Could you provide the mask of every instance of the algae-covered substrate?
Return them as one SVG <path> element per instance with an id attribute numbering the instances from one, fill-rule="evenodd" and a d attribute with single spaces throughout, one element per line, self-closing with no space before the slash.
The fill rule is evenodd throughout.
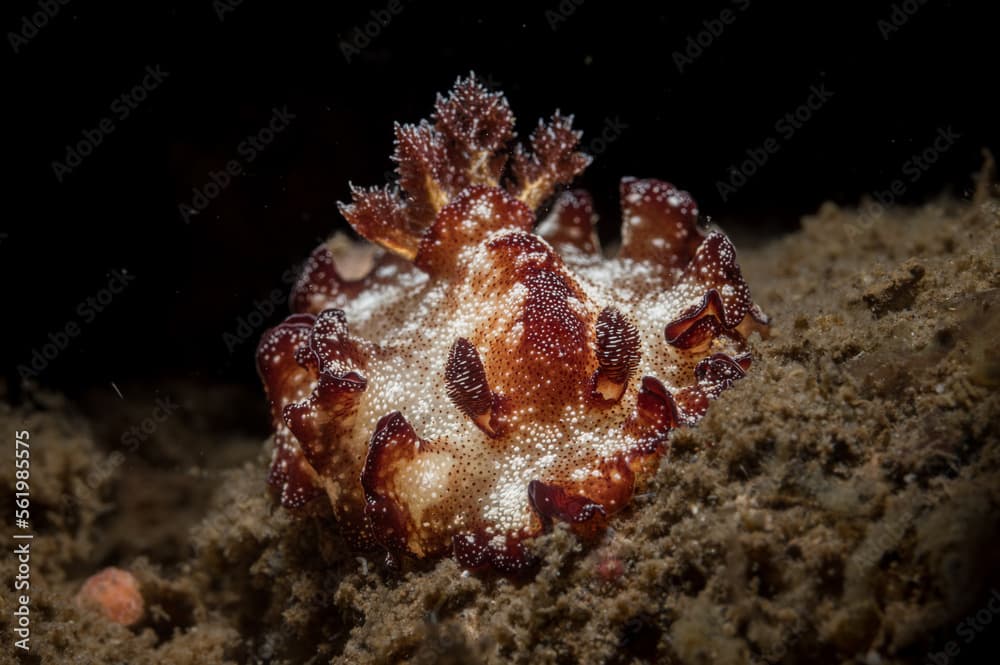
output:
<path id="1" fill-rule="evenodd" d="M 2 431 L 30 430 L 32 445 L 31 651 L 12 658 L 25 663 L 717 663 L 932 663 L 949 649 L 965 662 L 994 639 L 987 627 L 962 622 L 1000 607 L 1000 511 L 1000 360 L 996 351 L 1000 315 L 1000 192 L 983 181 L 971 201 L 944 198 L 913 209 L 823 205 L 793 233 L 748 244 L 738 237 L 739 260 L 757 302 L 774 318 L 770 339 L 752 338 L 754 368 L 714 404 L 697 428 L 676 431 L 660 471 L 600 542 L 586 546 L 559 526 L 537 544 L 545 563 L 527 581 L 464 573 L 452 559 L 387 569 L 380 554 L 351 552 L 328 515 L 296 521 L 275 506 L 264 485 L 269 448 L 262 434 L 238 427 L 240 413 L 256 412 L 253 422 L 264 422 L 265 398 L 254 390 L 154 385 L 146 398 L 75 401 L 31 386 L 18 405 L 0 404 Z M 136 574 L 147 606 L 144 620 L 128 629 L 72 602 L 84 579 L 110 564 Z M 123 428 L 142 420 L 165 392 L 176 404 L 176 415 L 157 425 L 137 450 L 121 451 Z M 0 593 L 0 624 L 9 645 L 16 597 Z M 5 588 L 12 589 L 19 562 L 11 555 L 0 559 Z M 4 455 L 0 485 L 12 496 L 13 455 Z M 14 531 L 13 510 L 4 512 L 7 531 Z"/>

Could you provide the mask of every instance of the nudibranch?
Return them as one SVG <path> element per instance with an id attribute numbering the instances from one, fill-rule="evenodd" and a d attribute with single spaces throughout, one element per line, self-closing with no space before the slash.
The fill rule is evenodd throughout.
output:
<path id="1" fill-rule="evenodd" d="M 752 301 L 730 241 L 720 231 L 702 232 L 694 199 L 665 181 L 625 178 L 621 181 L 622 237 L 616 257 L 604 258 L 594 228 L 596 217 L 589 194 L 564 187 L 589 164 L 570 116 L 556 114 L 533 130 L 526 145 L 515 143 L 514 120 L 504 94 L 488 90 L 473 77 L 458 80 L 448 97 L 438 96 L 430 122 L 394 126 L 398 184 L 381 188 L 352 188 L 352 202 L 339 208 L 355 231 L 372 243 L 366 274 L 347 274 L 343 237 L 324 243 L 312 253 L 290 295 L 292 316 L 263 335 L 256 357 L 276 428 L 269 482 L 283 506 L 300 514 L 325 495 L 341 529 L 353 545 L 423 558 L 453 554 L 462 566 L 518 573 L 534 563 L 528 541 L 559 520 L 584 537 L 597 535 L 656 469 L 672 429 L 697 423 L 713 399 L 749 370 L 749 332 L 766 332 L 767 318 Z M 536 228 L 536 215 L 557 192 L 547 215 Z"/>

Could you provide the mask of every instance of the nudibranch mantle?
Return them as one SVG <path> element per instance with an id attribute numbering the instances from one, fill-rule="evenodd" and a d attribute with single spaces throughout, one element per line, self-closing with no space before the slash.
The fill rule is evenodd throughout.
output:
<path id="1" fill-rule="evenodd" d="M 622 179 L 622 245 L 615 258 L 604 258 L 594 230 L 596 219 L 588 193 L 562 190 L 536 229 L 536 210 L 587 166 L 590 158 L 577 150 L 580 134 L 561 114 L 537 125 L 526 146 L 514 144 L 513 117 L 503 94 L 487 91 L 473 76 L 458 81 L 448 97 L 438 97 L 432 122 L 395 126 L 398 187 L 352 189 L 352 201 L 340 209 L 355 230 L 373 244 L 362 250 L 339 235 L 314 250 L 291 294 L 292 315 L 262 336 L 257 365 L 269 398 L 275 430 L 273 459 L 268 479 L 283 506 L 301 513 L 325 496 L 352 545 L 423 558 L 453 554 L 463 566 L 518 573 L 534 563 L 526 542 L 560 519 L 583 537 L 598 533 L 655 470 L 672 429 L 697 423 L 712 400 L 750 368 L 746 338 L 754 329 L 765 334 L 768 319 L 752 301 L 729 240 L 719 231 L 702 233 L 694 199 L 665 181 Z"/>

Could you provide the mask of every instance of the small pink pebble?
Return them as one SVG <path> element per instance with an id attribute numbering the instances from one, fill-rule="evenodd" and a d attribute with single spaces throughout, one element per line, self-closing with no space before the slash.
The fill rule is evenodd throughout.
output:
<path id="1" fill-rule="evenodd" d="M 75 598 L 77 605 L 91 607 L 98 610 L 110 620 L 125 626 L 133 625 L 143 617 L 144 603 L 136 578 L 130 572 L 114 567 L 108 567 L 87 579 Z"/>

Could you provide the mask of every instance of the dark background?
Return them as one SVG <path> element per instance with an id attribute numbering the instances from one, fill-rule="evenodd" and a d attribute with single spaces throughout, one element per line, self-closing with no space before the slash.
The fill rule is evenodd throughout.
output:
<path id="1" fill-rule="evenodd" d="M 223 3 L 68 3 L 14 54 L 7 36 L 8 102 L 15 114 L 8 127 L 8 165 L 14 170 L 0 237 L 5 290 L 3 363 L 8 378 L 71 320 L 82 328 L 36 378 L 40 383 L 71 390 L 178 377 L 255 384 L 252 354 L 262 325 L 229 351 L 224 340 L 272 289 L 288 290 L 282 272 L 305 258 L 318 240 L 344 224 L 334 204 L 347 198 L 347 183 L 379 184 L 390 167 L 392 122 L 426 118 L 436 94 L 471 70 L 508 95 L 522 135 L 556 108 L 573 113 L 587 143 L 612 119 L 626 126 L 581 179 L 597 198 L 606 240 L 616 233 L 617 181 L 623 175 L 665 178 L 694 193 L 704 213 L 749 240 L 796 229 L 799 219 L 828 199 L 847 206 L 903 177 L 904 163 L 949 126 L 962 137 L 913 183 L 906 179 L 905 203 L 917 203 L 944 193 L 967 196 L 984 145 L 995 148 L 996 28 L 973 2 L 873 2 L 856 9 L 836 3 L 713 2 L 651 8 L 615 3 L 464 4 L 453 10 L 420 0 L 406 1 L 362 51 L 346 58 L 342 44 L 389 2 L 327 3 L 245 1 L 219 17 Z M 774 122 L 803 102 L 818 83 L 835 94 L 746 184 L 724 202 L 716 189 L 730 168 L 775 132 Z M 177 208 L 230 159 L 239 158 L 237 144 L 266 125 L 274 107 L 286 106 L 297 118 L 200 214 L 185 223 Z M 57 183 L 51 165 L 107 115 L 115 99 L 141 82 L 147 66 L 159 65 L 170 75 L 69 174 Z M 127 269 L 136 279 L 91 322 L 81 322 L 76 306 L 105 287 L 112 269 Z M 727 7 L 736 18 L 680 72 L 674 57 Z M 40 10 L 37 1 L 13 3 L 4 30 L 20 31 L 23 18 Z M 890 20 L 894 6 L 917 11 L 885 39 L 877 22 Z M 283 304 L 267 321 L 273 324 L 286 313 Z"/>

